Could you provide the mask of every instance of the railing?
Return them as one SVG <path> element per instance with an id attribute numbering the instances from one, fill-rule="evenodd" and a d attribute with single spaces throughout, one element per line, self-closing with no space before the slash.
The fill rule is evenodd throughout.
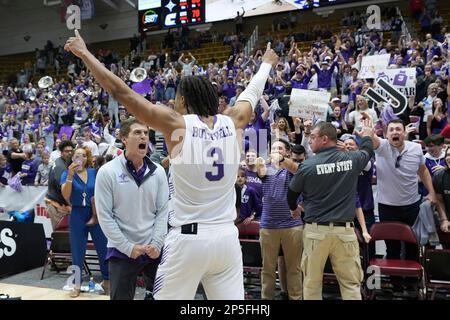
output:
<path id="1" fill-rule="evenodd" d="M 254 48 L 258 41 L 259 34 L 258 30 L 258 26 L 257 24 L 255 28 L 252 33 L 244 48 L 244 52 L 245 56 L 250 56 Z"/>
<path id="2" fill-rule="evenodd" d="M 398 8 L 400 7 L 396 7 L 397 14 L 399 15 L 401 20 L 402 20 L 403 24 L 402 25 L 402 34 L 406 36 L 405 40 L 407 41 L 405 42 L 410 42 L 412 39 L 411 33 L 410 33 L 406 22 L 403 17 L 400 9 Z"/>

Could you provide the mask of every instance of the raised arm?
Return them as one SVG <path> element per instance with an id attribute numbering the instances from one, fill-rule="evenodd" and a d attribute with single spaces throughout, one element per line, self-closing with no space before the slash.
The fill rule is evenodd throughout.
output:
<path id="1" fill-rule="evenodd" d="M 264 122 L 267 121 L 267 120 L 269 116 L 270 108 L 266 100 L 266 96 L 262 96 L 260 100 L 262 108 L 263 108 L 263 113 L 262 111 L 261 117 Z"/>
<path id="2" fill-rule="evenodd" d="M 78 57 L 81 58 L 94 77 L 106 91 L 114 97 L 120 104 L 125 106 L 128 111 L 141 121 L 161 132 L 166 136 L 170 135 L 175 129 L 184 128 L 184 121 L 181 115 L 169 108 L 159 105 L 155 105 L 148 101 L 142 96 L 138 94 L 131 89 L 119 78 L 101 64 L 88 50 L 84 41 L 79 34 L 78 30 L 75 30 L 75 36 L 68 39 L 65 45 L 65 50 L 70 51 Z"/>

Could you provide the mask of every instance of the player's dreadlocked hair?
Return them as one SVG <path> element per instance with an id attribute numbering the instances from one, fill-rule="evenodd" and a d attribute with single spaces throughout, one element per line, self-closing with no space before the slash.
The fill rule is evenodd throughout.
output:
<path id="1" fill-rule="evenodd" d="M 209 80 L 201 76 L 186 76 L 180 80 L 178 90 L 179 94 L 184 97 L 187 111 L 188 114 L 196 114 L 204 117 L 216 115 L 218 111 L 219 99 L 215 89 Z"/>

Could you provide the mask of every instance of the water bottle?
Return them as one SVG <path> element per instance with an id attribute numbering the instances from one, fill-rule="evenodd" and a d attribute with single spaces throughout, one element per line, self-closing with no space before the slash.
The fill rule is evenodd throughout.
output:
<path id="1" fill-rule="evenodd" d="M 93 277 L 90 277 L 89 286 L 88 284 L 89 290 L 89 292 L 95 292 L 95 283 Z"/>

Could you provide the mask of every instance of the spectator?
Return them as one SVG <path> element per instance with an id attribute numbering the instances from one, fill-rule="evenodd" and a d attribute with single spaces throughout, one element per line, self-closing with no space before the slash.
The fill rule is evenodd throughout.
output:
<path id="1" fill-rule="evenodd" d="M 245 10 L 242 6 L 242 15 L 238 10 L 235 19 L 234 17 L 236 31 L 236 35 L 240 35 L 243 30 L 243 18 L 245 14 Z"/>
<path id="2" fill-rule="evenodd" d="M 60 182 L 62 173 L 66 170 L 71 161 L 74 145 L 70 140 L 64 140 L 59 145 L 59 149 L 62 157 L 57 158 L 51 168 L 48 180 L 48 189 L 45 200 L 47 211 L 51 220 L 53 230 L 56 230 L 59 224 L 65 215 L 69 214 L 71 209 L 61 193 Z"/>
<path id="3" fill-rule="evenodd" d="M 133 300 L 134 296 L 137 276 L 143 270 L 145 278 L 148 299 L 152 298 L 157 265 L 161 260 L 160 255 L 167 230 L 168 207 L 168 186 L 165 172 L 159 165 L 155 165 L 146 155 L 146 148 L 140 148 L 148 145 L 148 128 L 132 117 L 122 124 L 120 134 L 126 147 L 125 154 L 120 156 L 101 168 L 99 172 L 96 188 L 96 203 L 100 224 L 105 231 L 108 239 L 108 257 L 111 274 L 111 291 L 110 296 L 112 300 L 122 299 Z M 115 179 L 120 176 L 121 181 L 118 185 Z M 129 219 L 130 214 L 133 215 L 133 219 Z M 130 205 L 135 206 L 130 211 Z M 142 201 L 144 196 L 147 201 Z M 125 174 L 122 168 L 126 168 Z"/>
<path id="4" fill-rule="evenodd" d="M 11 165 L 11 170 L 12 176 L 14 176 L 19 172 L 20 172 L 22 167 L 22 163 L 28 158 L 26 154 L 19 148 L 19 143 L 17 139 L 16 138 L 12 138 L 9 143 L 9 149 L 8 153 L 7 158 L 8 163 Z"/>
<path id="5" fill-rule="evenodd" d="M 22 164 L 20 172 L 18 172 L 18 176 L 21 178 L 22 184 L 23 185 L 27 186 L 28 185 L 34 185 L 35 178 L 37 173 L 38 165 L 39 165 L 36 161 L 32 152 L 24 152 L 25 156 L 25 158 Z"/>
<path id="6" fill-rule="evenodd" d="M 51 165 L 49 162 L 50 156 L 48 153 L 44 153 L 42 157 L 42 162 L 39 166 L 37 170 L 37 172 L 34 183 L 35 186 L 40 186 L 38 185 L 47 186 L 48 184 L 49 176 L 50 168 L 51 170 Z"/>
<path id="7" fill-rule="evenodd" d="M 450 225 L 449 221 L 450 215 L 450 196 L 449 181 L 450 177 L 449 173 L 450 163 L 450 149 L 448 146 L 445 151 L 445 169 L 436 171 L 436 173 L 433 177 L 433 186 L 436 191 L 437 199 L 437 207 L 439 215 L 440 229 L 444 232 L 450 232 Z"/>
<path id="8" fill-rule="evenodd" d="M 106 248 L 107 240 L 99 224 L 91 226 L 86 225 L 92 216 L 92 209 L 91 199 L 94 195 L 95 182 L 96 178 L 96 171 L 93 167 L 93 160 L 90 148 L 84 147 L 75 149 L 72 159 L 72 164 L 61 174 L 61 192 L 66 202 L 70 204 L 72 208 L 69 221 L 70 241 L 73 265 L 77 266 L 81 275 L 83 268 L 88 237 L 88 233 L 90 233 L 94 243 L 99 258 L 99 262 L 103 280 L 101 284 L 106 294 L 109 294 L 109 274 L 108 267 L 106 263 Z M 79 297 L 81 290 L 81 279 L 75 279 L 75 285 L 69 295 L 73 298 Z"/>
<path id="9" fill-rule="evenodd" d="M 306 160 L 300 167 L 290 184 L 288 198 L 289 205 L 292 217 L 299 217 L 302 209 L 298 206 L 297 199 L 301 192 L 304 198 L 305 228 L 303 237 L 304 247 L 302 262 L 302 269 L 304 277 L 304 285 L 303 294 L 305 300 L 316 299 L 322 299 L 322 290 L 323 272 L 325 263 L 329 257 L 340 286 L 342 299 L 350 299 L 361 300 L 361 293 L 360 288 L 364 273 L 361 269 L 357 239 L 353 229 L 353 221 L 355 217 L 355 207 L 356 183 L 359 175 L 373 154 L 371 139 L 367 138 L 373 135 L 373 126 L 370 120 L 365 120 L 359 134 L 363 136 L 360 151 L 350 152 L 341 152 L 336 148 L 337 138 L 336 129 L 329 123 L 320 122 L 313 128 L 310 138 L 311 150 L 317 154 Z"/>
<path id="10" fill-rule="evenodd" d="M 261 198 L 258 194 L 255 189 L 248 185 L 247 182 L 246 169 L 242 168 L 239 168 L 236 182 L 239 187 L 241 191 L 241 198 L 239 214 L 235 223 L 237 224 L 242 223 L 245 225 L 249 224 L 252 220 L 260 220 L 261 209 L 262 205 Z"/>
<path id="11" fill-rule="evenodd" d="M 290 300 L 297 300 L 302 299 L 302 288 L 301 261 L 303 222 L 299 217 L 291 217 L 288 206 L 286 202 L 288 187 L 295 171 L 288 166 L 294 162 L 288 159 L 290 154 L 290 145 L 285 139 L 272 143 L 272 153 L 270 157 L 270 164 L 266 167 L 264 159 L 258 157 L 257 166 L 257 172 L 263 183 L 263 206 L 261 218 L 260 233 L 261 250 L 263 258 L 263 265 L 261 277 L 262 291 L 262 299 L 274 299 L 275 290 L 276 270 L 279 252 L 281 247 L 283 253 L 286 271 L 287 288 L 287 294 Z M 279 267 L 279 272 L 284 272 Z M 287 167 L 293 171 L 288 171 Z M 280 275 L 280 279 L 284 276 Z"/>
<path id="12" fill-rule="evenodd" d="M 191 61 L 189 63 L 189 59 L 187 58 L 184 59 L 184 63 L 183 60 L 184 54 L 183 52 L 179 58 L 178 57 L 178 62 L 182 67 L 184 74 L 184 76 L 187 76 L 192 75 L 192 68 L 195 63 L 196 63 L 196 59 L 189 51 L 189 56 L 191 57 Z"/>
<path id="13" fill-rule="evenodd" d="M 387 127 L 386 139 L 382 139 L 376 136 L 372 137 L 376 156 L 378 195 L 378 210 L 381 221 L 399 221 L 412 226 L 416 219 L 419 212 L 420 196 L 418 193 L 418 176 L 429 192 L 428 198 L 432 203 L 436 203 L 436 198 L 432 183 L 430 174 L 425 165 L 425 161 L 420 145 L 406 140 L 406 129 L 402 120 L 392 120 Z M 388 259 L 400 259 L 400 243 L 397 241 L 386 241 Z M 407 243 L 405 245 L 405 259 L 418 259 L 417 247 Z M 368 117 L 366 113 L 362 116 Z"/>

